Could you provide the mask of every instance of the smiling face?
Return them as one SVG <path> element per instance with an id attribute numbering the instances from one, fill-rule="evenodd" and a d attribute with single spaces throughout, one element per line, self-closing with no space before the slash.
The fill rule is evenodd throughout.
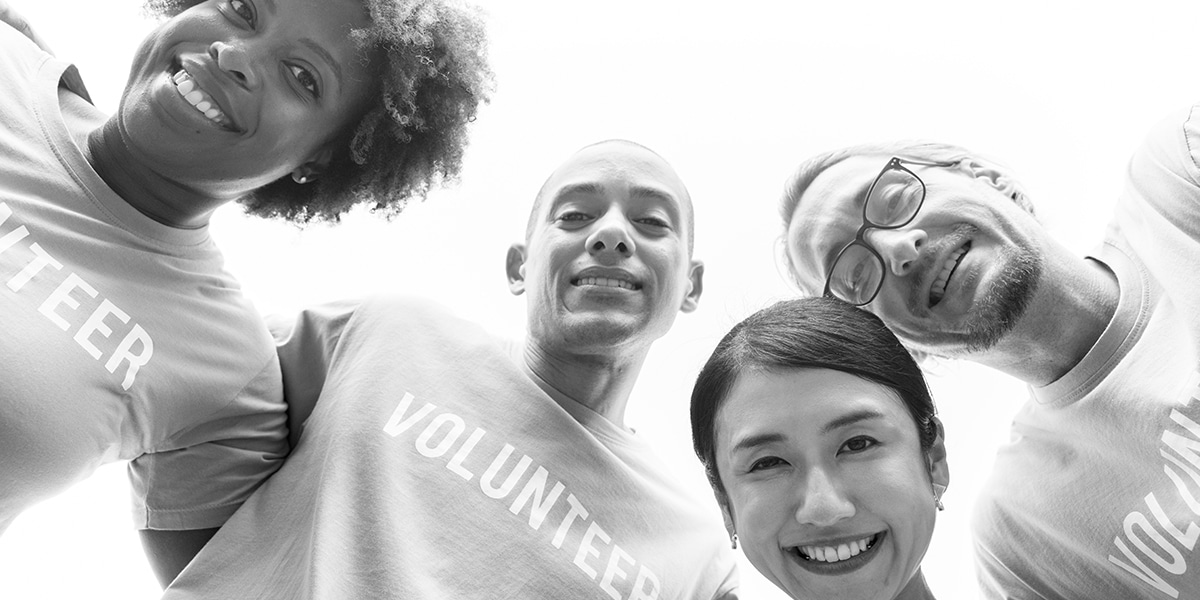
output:
<path id="1" fill-rule="evenodd" d="M 910 166 L 926 185 L 925 203 L 910 224 L 896 230 L 868 229 L 864 240 L 883 257 L 885 274 L 881 291 L 866 308 L 879 316 L 907 345 L 918 350 L 948 356 L 960 356 L 990 349 L 1019 321 L 1040 281 L 1046 239 L 1042 227 L 1010 199 L 1005 179 L 986 169 L 970 174 L 958 168 Z M 814 179 L 797 205 L 786 234 L 787 250 L 797 277 L 807 289 L 821 291 L 837 252 L 852 239 L 862 222 L 863 200 L 867 189 L 889 156 L 853 156 L 828 168 Z"/>
<path id="2" fill-rule="evenodd" d="M 116 116 L 122 140 L 139 161 L 161 176 L 190 189 L 212 190 L 213 195 L 236 197 L 286 175 L 302 165 L 310 164 L 317 169 L 329 159 L 335 144 L 364 115 L 372 87 L 368 57 L 359 50 L 349 35 L 352 29 L 369 27 L 368 15 L 359 0 L 208 0 L 185 11 L 158 28 L 141 44 Z"/>
<path id="3" fill-rule="evenodd" d="M 760 572 L 795 599 L 895 599 L 906 586 L 921 584 L 916 574 L 933 532 L 936 510 L 932 484 L 949 484 L 943 444 L 940 435 L 929 452 L 921 450 L 916 424 L 894 390 L 838 370 L 801 368 L 772 371 L 756 369 L 741 373 L 716 415 L 715 462 L 727 498 L 726 509 L 748 558 Z"/>
<path id="4" fill-rule="evenodd" d="M 527 245 L 515 244 L 509 253 L 508 272 L 511 290 L 517 294 L 528 292 L 528 328 L 532 339 L 543 345 L 570 347 L 574 351 L 600 350 L 609 352 L 626 343 L 649 343 L 666 333 L 678 312 L 694 310 L 701 291 L 702 265 L 690 259 L 689 234 L 692 207 L 683 183 L 667 163 L 651 151 L 628 142 L 613 141 L 590 146 L 577 153 L 551 175 L 543 187 L 532 220 Z"/>

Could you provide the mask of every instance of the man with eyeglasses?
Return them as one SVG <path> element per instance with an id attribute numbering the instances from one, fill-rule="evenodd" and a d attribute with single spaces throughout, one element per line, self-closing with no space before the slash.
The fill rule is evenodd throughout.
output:
<path id="1" fill-rule="evenodd" d="M 998 369 L 1030 384 L 1031 398 L 1014 419 L 1012 442 L 1002 448 L 973 516 L 980 583 L 988 598 L 1200 598 L 1200 464 L 1200 150 L 1200 119 L 1188 111 L 1161 123 L 1131 159 L 1128 179 L 1103 244 L 1092 256 L 1077 257 L 1044 231 L 1019 183 L 1003 167 L 951 145 L 928 143 L 858 146 L 820 155 L 803 163 L 788 182 L 782 204 L 787 262 L 792 275 L 804 292 L 835 296 L 879 315 L 915 353 L 967 359 Z"/>

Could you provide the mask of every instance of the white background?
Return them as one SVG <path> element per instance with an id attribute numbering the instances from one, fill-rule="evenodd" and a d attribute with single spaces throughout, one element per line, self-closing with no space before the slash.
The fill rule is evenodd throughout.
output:
<path id="1" fill-rule="evenodd" d="M 585 3 L 560 0 L 490 2 L 491 54 L 499 82 L 495 99 L 476 121 L 462 181 L 389 222 L 368 214 L 353 214 L 337 226 L 294 226 L 244 217 L 235 205 L 218 211 L 211 227 L 248 294 L 264 312 L 289 311 L 315 302 L 387 290 L 426 295 L 508 336 L 522 335 L 525 301 L 508 295 L 502 269 L 506 247 L 522 237 L 527 210 L 542 180 L 559 161 L 584 144 L 613 137 L 634 139 L 658 151 L 675 165 L 692 191 L 697 213 L 696 256 L 707 263 L 704 295 L 697 313 L 682 316 L 651 354 L 631 403 L 629 420 L 706 501 L 710 496 L 690 447 L 687 404 L 693 377 L 721 335 L 748 313 L 793 293 L 778 272 L 775 247 L 780 230 L 776 207 L 783 180 L 801 158 L 848 143 L 920 137 L 957 143 L 1000 159 L 1020 174 L 1048 229 L 1081 254 L 1097 243 L 1121 182 L 1125 161 L 1148 127 L 1166 112 L 1198 99 L 1194 25 L 1200 22 L 1200 3 L 988 2 L 742 2 L 717 5 L 694 1 L 612 0 Z M 26 512 L 0 540 L 0 598 L 156 598 L 158 591 L 130 526 L 123 466 L 111 464 L 67 493 Z M 1025 391 L 1019 382 L 968 363 L 938 365 L 931 382 L 947 432 L 952 481 L 923 569 L 935 593 L 944 599 L 975 596 L 967 523 L 973 499 Z M 10 0 L 34 23 L 62 57 L 77 63 L 99 107 L 113 111 L 136 43 L 151 26 L 136 0 Z M 782 598 L 778 591 L 743 563 L 744 598 Z"/>

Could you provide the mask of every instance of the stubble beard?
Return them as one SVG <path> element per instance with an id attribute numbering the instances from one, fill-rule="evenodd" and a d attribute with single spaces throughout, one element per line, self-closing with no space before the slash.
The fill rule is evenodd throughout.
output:
<path id="1" fill-rule="evenodd" d="M 1031 249 L 1022 248 L 1007 252 L 1006 265 L 982 298 L 975 305 L 976 309 L 966 322 L 966 348 L 968 353 L 981 353 L 990 350 L 1009 332 L 1014 328 L 1030 304 L 1039 285 L 1044 269 L 1044 259 Z"/>

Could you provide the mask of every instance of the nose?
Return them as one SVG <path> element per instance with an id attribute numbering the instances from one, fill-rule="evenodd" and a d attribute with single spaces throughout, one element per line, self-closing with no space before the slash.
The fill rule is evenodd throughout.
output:
<path id="1" fill-rule="evenodd" d="M 840 521 L 854 516 L 856 512 L 853 502 L 839 488 L 836 482 L 823 469 L 813 469 L 803 483 L 804 487 L 800 494 L 801 502 L 795 513 L 796 520 L 802 525 L 831 526 Z"/>
<path id="2" fill-rule="evenodd" d="M 620 211 L 612 210 L 598 220 L 593 230 L 586 239 L 585 243 L 588 250 L 593 256 L 606 255 L 613 255 L 628 259 L 635 252 L 636 246 Z"/>
<path id="3" fill-rule="evenodd" d="M 880 254 L 889 270 L 896 276 L 904 276 L 914 269 L 922 249 L 928 238 L 926 233 L 922 229 L 909 227 L 902 229 L 874 229 L 867 232 L 866 239 Z"/>
<path id="4" fill-rule="evenodd" d="M 215 40 L 208 49 L 208 53 L 221 71 L 229 75 L 244 87 L 251 88 L 257 85 L 257 78 L 252 67 L 250 56 L 242 43 L 231 44 Z"/>

